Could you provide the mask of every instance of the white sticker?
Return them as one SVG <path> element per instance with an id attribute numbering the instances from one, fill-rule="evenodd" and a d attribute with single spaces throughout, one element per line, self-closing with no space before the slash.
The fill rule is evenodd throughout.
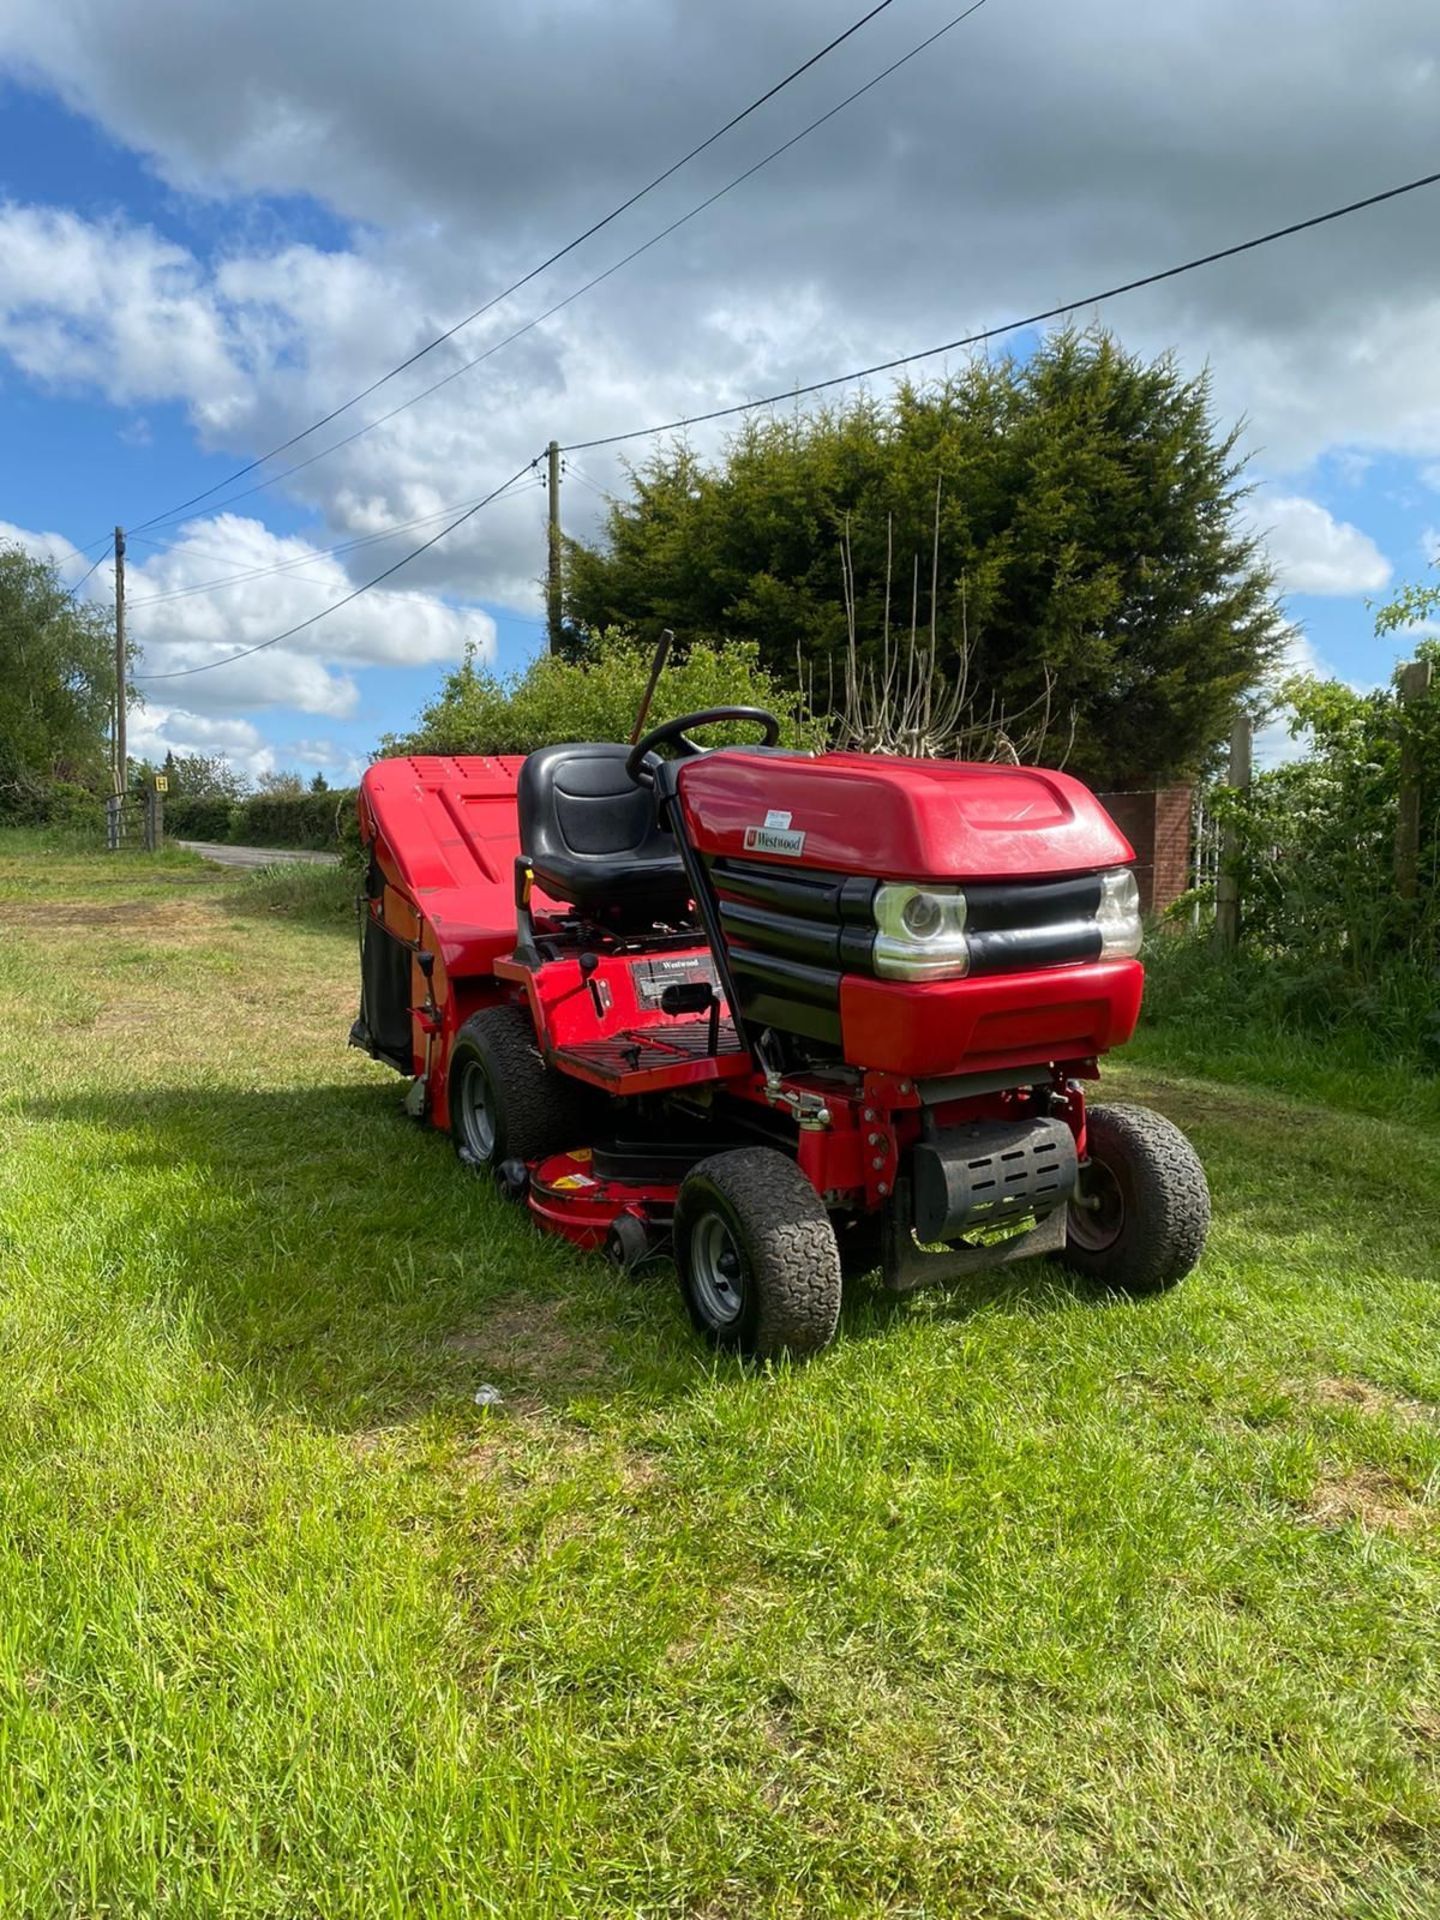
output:
<path id="1" fill-rule="evenodd" d="M 765 828 L 783 830 L 790 828 L 792 820 L 792 812 L 776 809 L 772 809 L 767 812 L 764 823 Z"/>
<path id="2" fill-rule="evenodd" d="M 759 851 L 791 857 L 800 857 L 803 853 L 806 834 L 802 831 L 786 831 L 767 827 L 752 826 L 746 828 L 744 834 L 744 850 L 749 851 Z"/>

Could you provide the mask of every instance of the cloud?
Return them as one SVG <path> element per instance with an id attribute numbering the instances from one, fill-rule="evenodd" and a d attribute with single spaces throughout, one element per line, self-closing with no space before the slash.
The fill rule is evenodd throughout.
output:
<path id="1" fill-rule="evenodd" d="M 231 513 L 187 523 L 167 550 L 126 569 L 130 630 L 144 655 L 136 669 L 143 688 L 163 698 L 171 688 L 206 711 L 282 706 L 342 718 L 355 711 L 359 693 L 348 669 L 366 666 L 434 665 L 458 661 L 471 646 L 485 658 L 494 654 L 495 627 L 492 617 L 480 608 L 454 606 L 436 596 L 404 588 L 376 588 L 295 637 L 231 664 L 169 684 L 143 677 L 218 661 L 293 627 L 342 599 L 352 585 L 339 559 L 318 551 L 302 537 L 275 535 L 260 522 Z"/>
<path id="2" fill-rule="evenodd" d="M 1440 99 L 1425 0 L 1388 0 L 1297 33 L 1285 9 L 1257 16 L 1239 0 L 1177 0 L 1104 30 L 1074 11 L 1049 21 L 1043 62 L 1024 5 L 987 10 L 633 266 L 417 410 L 294 481 L 296 495 L 329 514 L 347 493 L 403 516 L 403 494 L 442 472 L 492 480 L 543 446 L 806 380 L 1071 298 L 1404 178 L 1429 135 Z M 205 266 L 154 234 L 89 236 L 32 211 L 22 288 L 46 287 L 43 241 L 67 262 L 40 329 L 10 320 L 11 347 L 53 379 L 92 377 L 117 395 L 149 390 L 168 365 L 208 444 L 245 450 L 283 438 L 500 289 L 834 31 L 828 5 L 738 0 L 721 21 L 675 0 L 632 14 L 579 3 L 478 12 L 456 0 L 417 0 L 410 36 L 358 33 L 340 0 L 227 8 L 208 0 L 139 0 L 77 20 L 50 0 L 10 0 L 0 27 L 0 64 L 49 86 L 139 152 L 173 185 L 229 205 L 249 195 L 313 195 L 353 227 L 348 247 L 234 245 Z M 1112 304 L 1100 315 L 1144 347 L 1179 345 L 1189 366 L 1212 362 L 1222 410 L 1246 413 L 1272 472 L 1301 467 L 1331 442 L 1440 454 L 1440 362 L 1426 348 L 1440 317 L 1417 197 Z M 900 9 L 879 21 L 580 253 L 379 394 L 345 429 L 481 350 L 755 159 L 919 37 Z M 107 304 L 126 340 L 114 372 L 94 348 Z M 648 111 L 617 116 L 605 74 L 622 74 Z M 550 136 L 532 137 L 542 100 Z"/>
<path id="3" fill-rule="evenodd" d="M 1241 417 L 1278 495 L 1257 511 L 1291 592 L 1378 591 L 1390 573 L 1373 540 L 1303 495 L 1303 471 L 1328 449 L 1342 449 L 1349 479 L 1380 452 L 1413 456 L 1440 486 L 1440 290 L 1426 238 L 1434 208 L 1419 194 L 1090 310 L 1089 293 L 1405 180 L 1432 138 L 1440 96 L 1428 0 L 1310 13 L 1223 0 L 1182 0 L 1101 20 L 1083 10 L 1051 10 L 1037 59 L 1034 8 L 1018 0 L 985 11 L 634 264 L 397 418 L 342 446 L 356 428 L 488 348 L 764 154 L 919 38 L 925 26 L 897 7 L 560 266 L 292 451 L 283 499 L 313 517 L 316 548 L 478 497 L 558 439 L 587 439 L 803 383 L 1072 299 L 1143 353 L 1176 348 L 1187 371 L 1209 366 L 1221 423 Z M 171 190 L 164 231 L 41 205 L 0 207 L 0 351 L 37 386 L 96 396 L 153 421 L 166 403 L 186 410 L 201 448 L 242 461 L 297 432 L 503 288 L 832 35 L 830 0 L 607 8 L 566 0 L 541 8 L 476 9 L 465 0 L 414 0 L 404 35 L 359 30 L 345 1 L 138 0 L 108 8 L 9 0 L 0 13 L 0 71 L 51 91 L 144 159 Z M 355 668 L 399 657 L 447 660 L 480 625 L 477 600 L 535 611 L 544 556 L 543 499 L 532 490 L 489 508 L 378 591 L 284 647 L 171 686 L 199 711 L 294 704 L 336 718 L 355 708 Z M 401 536 L 328 564 L 155 605 L 133 615 L 152 662 L 197 663 L 292 623 L 405 551 Z M 566 528 L 592 531 L 600 508 L 586 488 L 564 489 Z M 153 584 L 200 581 L 188 559 L 174 571 L 131 555 Z M 265 494 L 232 507 L 260 551 Z M 602 486 L 617 483 L 618 459 L 602 449 L 581 458 Z M 703 454 L 726 430 L 694 432 Z M 310 238 L 295 240 L 295 195 Z"/>
<path id="4" fill-rule="evenodd" d="M 34 531 L 0 519 L 0 546 L 18 546 L 36 559 L 54 564 L 61 569 L 61 577 L 68 584 L 77 580 L 89 563 L 87 557 L 76 548 L 67 536 L 54 531 Z M 81 595 L 87 594 L 92 584 L 88 581 Z M 108 592 L 108 574 L 104 585 Z"/>
<path id="5" fill-rule="evenodd" d="M 220 755 L 252 782 L 263 774 L 285 770 L 316 769 L 343 782 L 356 779 L 361 768 L 352 753 L 325 740 L 302 740 L 280 747 L 267 742 L 257 724 L 239 717 L 224 718 L 156 702 L 131 713 L 127 729 L 127 749 L 132 756 L 161 763 L 167 753 Z"/>
<path id="6" fill-rule="evenodd" d="M 1382 590 L 1392 578 L 1392 566 L 1369 536 L 1349 523 L 1336 520 L 1322 505 L 1304 497 L 1266 494 L 1256 505 L 1253 513 L 1283 592 L 1331 596 L 1359 594 Z"/>

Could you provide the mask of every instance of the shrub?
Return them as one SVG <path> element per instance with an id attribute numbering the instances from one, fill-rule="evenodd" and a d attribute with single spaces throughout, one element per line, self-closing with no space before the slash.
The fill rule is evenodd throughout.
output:
<path id="1" fill-rule="evenodd" d="M 349 822 L 354 820 L 355 794 L 353 789 L 319 792 L 252 794 L 230 811 L 227 838 L 234 844 L 338 851 Z"/>
<path id="2" fill-rule="evenodd" d="M 235 804 L 227 798 L 217 795 L 194 796 L 181 793 L 166 795 L 164 803 L 164 826 L 166 834 L 174 838 L 210 842 L 224 842 L 230 837 L 230 823 Z"/>
<path id="3" fill-rule="evenodd" d="M 567 740 L 628 740 L 650 671 L 651 649 L 613 630 L 598 638 L 579 661 L 542 654 L 522 674 L 503 680 L 479 663 L 472 652 L 446 681 L 437 700 L 424 710 L 414 730 L 381 743 L 386 754 L 524 753 Z M 712 644 L 697 642 L 668 662 L 652 703 L 650 724 L 707 706 L 748 705 L 770 708 L 781 721 L 783 742 L 794 745 L 822 744 L 824 723 L 804 718 L 800 698 L 763 669 L 754 643 L 728 641 Z M 711 745 L 755 739 L 754 727 L 716 728 L 706 735 Z"/>

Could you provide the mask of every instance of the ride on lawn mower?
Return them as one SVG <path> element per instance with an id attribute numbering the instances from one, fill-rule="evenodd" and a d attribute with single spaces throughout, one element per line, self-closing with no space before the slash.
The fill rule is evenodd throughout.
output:
<path id="1" fill-rule="evenodd" d="M 693 1324 L 716 1346 L 755 1356 L 814 1353 L 835 1334 L 844 1276 L 879 1268 L 895 1290 L 1048 1254 L 1110 1289 L 1152 1294 L 1178 1282 L 1201 1257 L 1210 1215 L 1204 1172 L 1183 1133 L 1137 1106 L 1086 1106 L 1099 1055 L 1131 1036 L 1141 1003 L 1140 915 L 1130 847 L 1093 795 L 1073 777 L 1041 769 L 782 749 L 776 717 L 758 708 L 714 707 L 641 732 L 663 658 L 663 643 L 631 743 L 558 744 L 522 757 L 413 757 L 376 762 L 364 775 L 358 803 L 368 868 L 362 928 L 362 1000 L 350 1040 L 413 1079 L 407 1108 L 452 1135 L 462 1163 L 490 1175 L 545 1228 L 630 1268 L 671 1252 Z M 696 730 L 754 722 L 760 743 L 703 750 Z"/>

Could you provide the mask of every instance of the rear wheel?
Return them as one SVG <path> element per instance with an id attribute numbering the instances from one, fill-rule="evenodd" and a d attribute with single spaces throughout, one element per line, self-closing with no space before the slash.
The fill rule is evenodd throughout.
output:
<path id="1" fill-rule="evenodd" d="M 1203 1167 L 1184 1134 L 1167 1119 L 1147 1109 L 1125 1104 L 1090 1108 L 1086 1125 L 1087 1156 L 1081 1166 L 1076 1195 L 1068 1210 L 1066 1264 L 1103 1287 L 1134 1294 L 1153 1294 L 1174 1286 L 1190 1272 L 1203 1254 L 1210 1220 L 1210 1199 Z"/>
<path id="2" fill-rule="evenodd" d="M 676 1205 L 673 1240 L 683 1297 L 697 1330 L 719 1348 L 759 1358 L 815 1353 L 829 1343 L 838 1321 L 841 1293 L 840 1258 L 834 1230 L 816 1191 L 791 1160 L 771 1148 L 743 1148 L 700 1161 L 683 1182 Z"/>
<path id="3" fill-rule="evenodd" d="M 455 1041 L 449 1070 L 451 1134 L 459 1157 L 468 1165 L 496 1170 L 505 1162 L 525 1162 L 587 1143 L 596 1117 L 586 1088 L 544 1064 L 529 1015 L 518 1007 L 503 1005 L 483 1009 L 465 1022 Z"/>

